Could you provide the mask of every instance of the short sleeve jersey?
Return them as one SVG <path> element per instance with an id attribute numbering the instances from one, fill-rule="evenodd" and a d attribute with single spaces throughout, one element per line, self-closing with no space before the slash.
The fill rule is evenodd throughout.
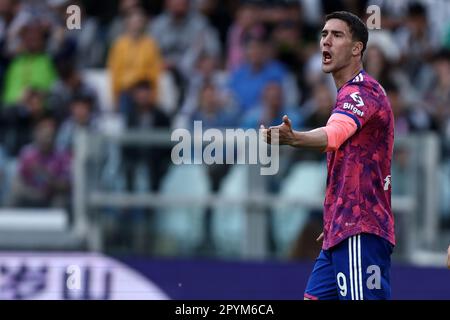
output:
<path id="1" fill-rule="evenodd" d="M 332 111 L 350 117 L 357 124 L 357 131 L 340 146 L 338 150 L 327 153 L 327 161 L 328 171 L 326 193 L 324 204 L 324 236 L 323 249 L 329 249 L 348 237 L 361 233 L 368 233 L 380 236 L 395 245 L 394 220 L 391 208 L 391 163 L 394 139 L 394 124 L 393 113 L 385 91 L 379 83 L 363 70 L 352 79 L 339 88 L 336 103 Z"/>

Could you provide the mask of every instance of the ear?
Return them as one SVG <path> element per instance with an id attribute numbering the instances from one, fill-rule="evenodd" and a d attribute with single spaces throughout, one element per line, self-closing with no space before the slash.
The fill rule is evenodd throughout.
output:
<path id="1" fill-rule="evenodd" d="M 352 51 L 352 55 L 355 56 L 360 56 L 363 49 L 363 43 L 359 41 L 358 41 L 354 43 Z"/>

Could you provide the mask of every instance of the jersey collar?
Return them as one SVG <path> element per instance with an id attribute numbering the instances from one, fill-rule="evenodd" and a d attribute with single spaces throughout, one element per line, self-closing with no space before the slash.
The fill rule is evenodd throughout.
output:
<path id="1" fill-rule="evenodd" d="M 354 77 L 345 83 L 341 87 L 337 89 L 338 94 L 340 90 L 348 84 L 351 83 L 362 82 L 364 79 L 364 75 L 366 75 L 366 73 L 364 69 L 361 69 Z"/>

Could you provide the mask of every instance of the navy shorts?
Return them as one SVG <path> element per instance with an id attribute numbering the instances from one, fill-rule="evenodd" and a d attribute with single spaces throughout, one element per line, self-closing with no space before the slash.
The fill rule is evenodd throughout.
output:
<path id="1" fill-rule="evenodd" d="M 390 275 L 391 257 L 393 246 L 390 242 L 378 236 L 371 234 L 362 233 L 357 235 L 352 236 L 344 240 L 337 245 L 327 250 L 322 250 L 316 260 L 312 273 L 308 281 L 304 296 L 309 299 L 318 300 L 385 300 L 391 298 Z"/>

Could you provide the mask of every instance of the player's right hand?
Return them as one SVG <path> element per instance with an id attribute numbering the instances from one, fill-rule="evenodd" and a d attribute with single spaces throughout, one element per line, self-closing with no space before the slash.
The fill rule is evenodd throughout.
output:
<path id="1" fill-rule="evenodd" d="M 263 132 L 264 139 L 268 144 L 276 143 L 276 139 L 272 139 L 275 134 L 279 135 L 278 136 L 278 145 L 292 145 L 295 140 L 295 136 L 292 128 L 292 124 L 290 119 L 285 114 L 282 119 L 282 123 L 277 126 L 272 126 L 267 129 L 266 130 L 262 124 L 260 128 L 264 131 Z"/>

